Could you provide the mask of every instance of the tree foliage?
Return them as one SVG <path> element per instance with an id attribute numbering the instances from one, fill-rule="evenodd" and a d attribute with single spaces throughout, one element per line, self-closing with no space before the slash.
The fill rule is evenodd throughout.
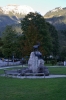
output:
<path id="1" fill-rule="evenodd" d="M 3 48 L 2 46 L 3 53 L 5 56 L 9 58 L 10 57 L 11 57 L 16 54 L 17 48 L 17 37 L 16 39 L 17 35 L 15 31 L 16 30 L 13 30 L 11 26 L 7 26 L 4 32 L 3 33 L 3 38 L 2 36 L 3 44 Z"/>
<path id="2" fill-rule="evenodd" d="M 40 51 L 42 52 L 43 56 L 46 56 L 52 54 L 56 55 L 58 50 L 58 37 L 57 32 L 54 27 L 45 21 L 44 17 L 37 13 L 31 13 L 27 15 L 26 15 L 21 22 L 21 24 L 22 34 L 16 34 L 16 31 L 11 27 L 13 26 L 7 26 L 4 32 L 2 37 L 3 45 L 2 47 L 3 53 L 6 57 L 9 57 L 7 58 L 14 56 L 12 55 L 19 57 L 28 56 L 33 49 L 34 48 L 32 48 L 35 44 L 40 43 Z"/>
<path id="3" fill-rule="evenodd" d="M 23 33 L 24 38 L 25 38 L 23 42 L 24 42 L 24 46 L 23 47 L 26 53 L 28 50 L 30 52 L 32 49 L 33 45 L 34 45 L 38 42 L 40 42 L 41 46 L 40 49 L 44 56 L 45 55 L 46 55 L 50 53 L 52 48 L 52 39 L 50 35 L 51 35 L 49 31 L 48 26 L 44 18 L 44 17 L 37 13 L 31 13 L 26 16 L 25 17 L 21 22 L 21 28 L 23 32 L 22 35 Z"/>
<path id="4" fill-rule="evenodd" d="M 47 23 L 49 30 L 50 34 L 51 32 L 52 42 L 52 52 L 55 57 L 57 55 L 59 51 L 58 52 L 59 48 L 59 44 L 58 37 L 58 33 L 54 26 L 48 23 Z"/>

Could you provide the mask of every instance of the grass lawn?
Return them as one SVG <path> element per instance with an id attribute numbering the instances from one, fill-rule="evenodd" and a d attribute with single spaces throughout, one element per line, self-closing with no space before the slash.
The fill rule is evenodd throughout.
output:
<path id="1" fill-rule="evenodd" d="M 10 66 L 10 68 L 3 67 L 5 68 L 3 69 L 0 69 L 0 74 L 4 74 L 4 69 L 11 70 L 16 69 L 23 69 L 21 68 L 26 66 L 19 65 L 17 66 Z"/>
<path id="2" fill-rule="evenodd" d="M 0 100 L 66 100 L 66 78 L 62 78 L 46 79 L 15 79 L 17 78 L 13 79 L 15 78 L 0 77 Z"/>
<path id="3" fill-rule="evenodd" d="M 64 75 L 62 74 L 66 75 L 66 67 L 60 66 L 62 67 L 48 67 L 50 74 L 61 74 Z"/>
<path id="4" fill-rule="evenodd" d="M 12 78 L 4 77 L 0 77 L 0 100 L 66 100 L 66 78 L 56 78 L 52 79 L 54 78 L 50 79 L 22 79 Z M 66 67 L 62 67 L 64 66 L 60 67 L 48 67 L 48 68 L 50 72 L 50 74 L 66 74 Z M 11 68 L 9 68 L 9 70 L 12 69 L 16 69 L 16 68 L 18 69 L 22 67 L 19 66 L 17 67 Z M 3 74 L 4 72 L 4 70 L 2 69 L 0 69 L 0 74 Z"/>

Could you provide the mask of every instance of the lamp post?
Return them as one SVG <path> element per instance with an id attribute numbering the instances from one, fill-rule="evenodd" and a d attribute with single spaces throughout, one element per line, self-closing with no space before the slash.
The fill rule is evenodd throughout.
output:
<path id="1" fill-rule="evenodd" d="M 23 69 L 24 60 L 23 56 L 21 60 L 22 67 Z"/>
<path id="2" fill-rule="evenodd" d="M 13 66 L 14 64 L 14 54 L 13 56 Z"/>

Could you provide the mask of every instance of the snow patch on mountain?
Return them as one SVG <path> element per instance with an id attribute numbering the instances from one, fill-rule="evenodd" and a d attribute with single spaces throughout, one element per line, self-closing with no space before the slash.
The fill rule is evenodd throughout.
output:
<path id="1" fill-rule="evenodd" d="M 8 5 L 4 7 L 1 7 L 2 10 L 4 14 L 9 14 L 11 11 L 13 14 L 17 14 L 15 13 L 20 14 L 28 14 L 30 12 L 36 12 L 30 7 L 25 5 L 21 6 L 23 5 Z"/>
<path id="2" fill-rule="evenodd" d="M 63 8 L 62 7 L 58 7 L 50 11 L 52 12 L 56 12 L 57 11 L 58 13 L 58 10 L 63 10 Z"/>

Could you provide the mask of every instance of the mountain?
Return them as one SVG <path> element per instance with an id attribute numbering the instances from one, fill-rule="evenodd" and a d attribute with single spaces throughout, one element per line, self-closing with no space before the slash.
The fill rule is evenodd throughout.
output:
<path id="1" fill-rule="evenodd" d="M 31 7 L 24 5 L 23 6 L 17 5 L 8 5 L 6 6 L 1 8 L 2 12 L 5 14 L 9 15 L 13 15 L 14 16 L 15 14 L 18 19 L 18 15 L 25 15 L 29 13 L 30 12 L 34 12 L 34 11 Z"/>
<path id="2" fill-rule="evenodd" d="M 0 7 L 0 31 L 1 31 L 8 25 L 15 25 L 16 23 L 16 25 L 20 23 L 21 19 L 25 17 L 25 15 L 26 15 L 30 12 L 35 12 L 31 7 L 24 5 L 8 5 L 4 7 Z M 59 7 L 56 8 L 52 10 L 47 12 L 44 16 L 44 17 L 46 20 L 47 21 L 56 27 L 57 30 L 65 30 L 66 28 L 66 6 L 65 8 Z"/>
<path id="3" fill-rule="evenodd" d="M 65 8 L 59 7 L 56 8 L 48 12 L 44 15 L 44 17 L 46 20 L 47 21 L 56 27 L 57 30 L 65 30 L 66 28 L 66 6 Z"/>
<path id="4" fill-rule="evenodd" d="M 26 15 L 30 12 L 34 12 L 34 11 L 31 7 L 24 5 L 23 6 L 19 5 L 8 5 L 4 7 L 0 7 L 0 32 L 2 32 L 4 28 L 8 25 L 12 25 L 19 24 L 22 18 L 26 17 L 24 16 Z"/>

